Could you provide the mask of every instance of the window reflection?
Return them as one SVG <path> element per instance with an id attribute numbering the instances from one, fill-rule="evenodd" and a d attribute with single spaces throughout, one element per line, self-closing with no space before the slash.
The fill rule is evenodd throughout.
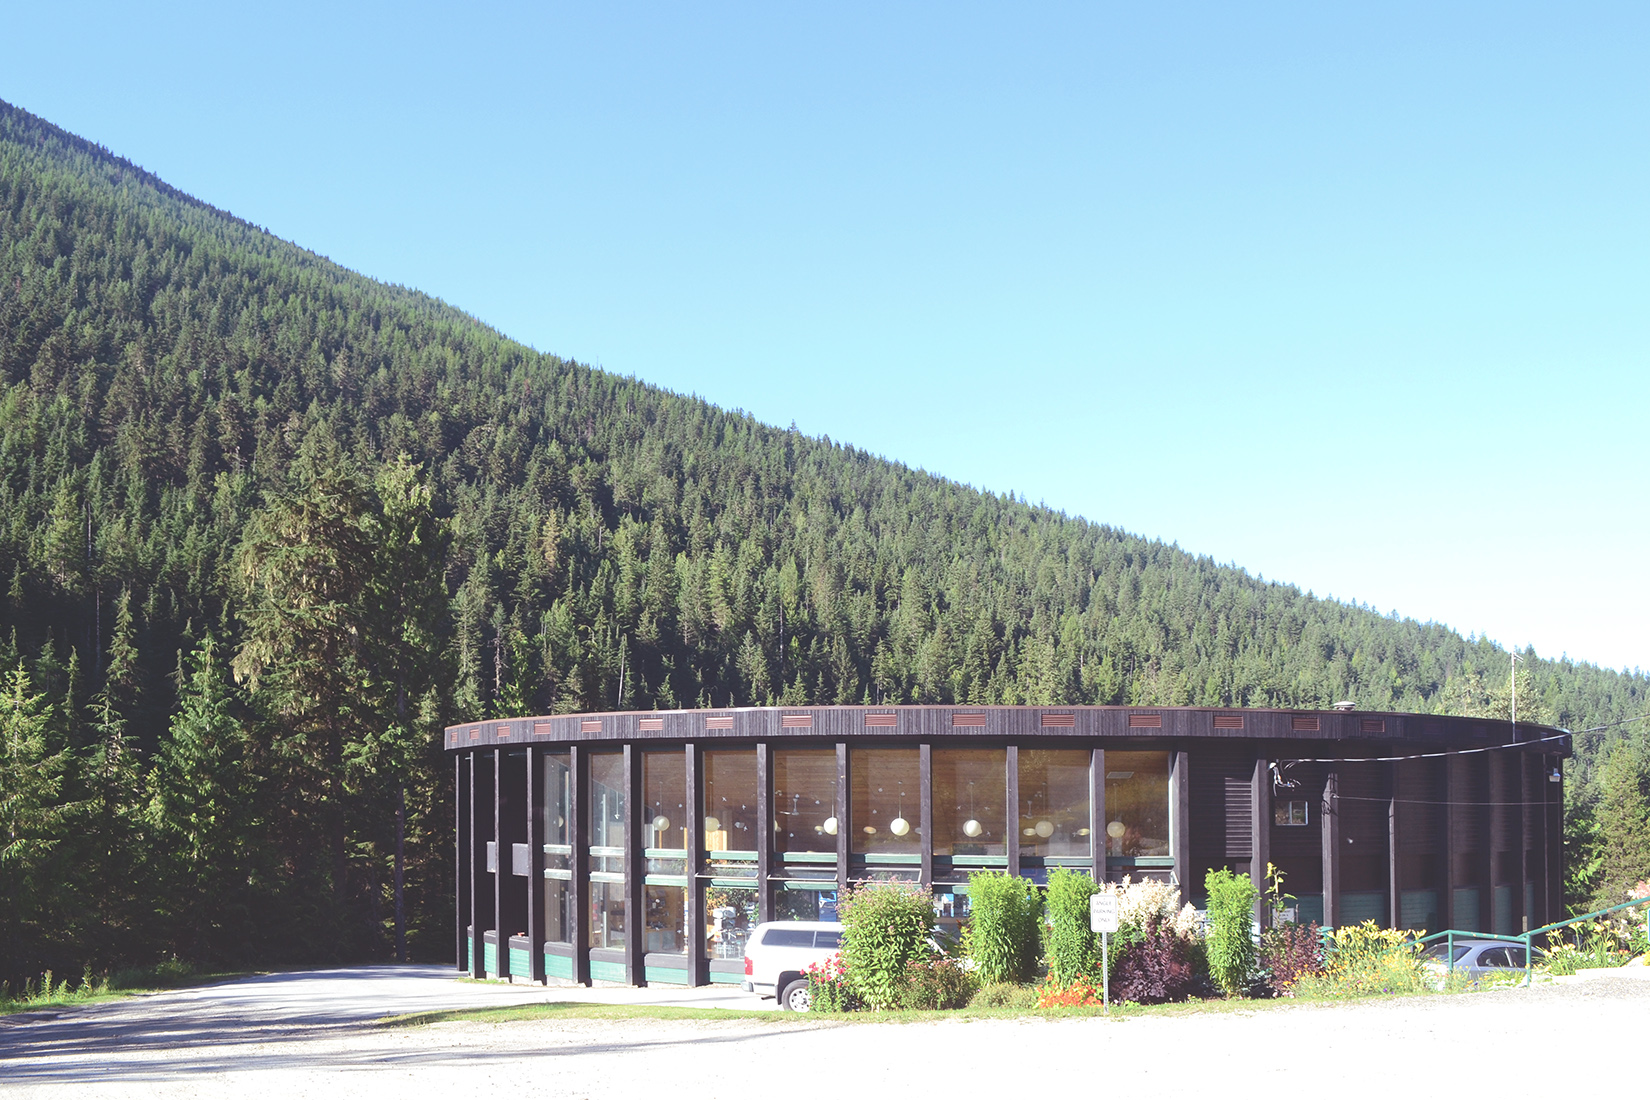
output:
<path id="1" fill-rule="evenodd" d="M 547 942 L 559 944 L 571 944 L 571 882 L 563 879 L 545 879 L 544 887 L 545 938 Z"/>
<path id="2" fill-rule="evenodd" d="M 711 886 L 706 889 L 704 897 L 706 942 L 705 953 L 709 959 L 742 959 L 750 930 L 758 921 L 758 893 L 754 880 L 749 887 Z"/>
<path id="3" fill-rule="evenodd" d="M 689 847 L 690 841 L 686 809 L 686 773 L 684 752 L 647 752 L 642 755 L 643 771 L 643 803 L 639 820 L 644 848 L 679 850 Z"/>
<path id="4" fill-rule="evenodd" d="M 835 852 L 839 827 L 836 806 L 836 753 L 832 750 L 779 749 L 773 753 L 775 822 L 774 823 L 775 852 Z"/>
<path id="5" fill-rule="evenodd" d="M 1106 751 L 1104 759 L 1105 764 L 1106 850 L 1108 855 L 1124 857 L 1170 857 L 1168 752 Z"/>
<path id="6" fill-rule="evenodd" d="M 623 757 L 621 753 L 591 753 L 589 768 L 589 794 L 587 818 L 588 846 L 592 849 L 591 868 L 593 872 L 623 872 L 626 823 L 626 801 Z M 594 849 L 608 849 L 598 854 Z"/>
<path id="7" fill-rule="evenodd" d="M 914 748 L 889 748 L 885 749 L 856 749 L 850 751 L 850 772 L 853 852 L 863 854 L 920 853 L 922 840 L 920 825 L 920 767 L 918 750 Z"/>
<path id="8" fill-rule="evenodd" d="M 944 856 L 967 855 L 1006 855 L 1006 749 L 934 749 L 931 759 L 933 798 L 934 854 Z"/>
<path id="9" fill-rule="evenodd" d="M 623 883 L 593 881 L 589 884 L 591 901 L 590 906 L 590 926 L 589 946 L 594 949 L 621 949 L 625 946 L 626 938 L 624 899 L 625 887 Z"/>
<path id="10" fill-rule="evenodd" d="M 646 885 L 644 897 L 646 932 L 645 951 L 652 953 L 686 953 L 685 928 L 686 889 L 678 886 Z"/>
<path id="11" fill-rule="evenodd" d="M 1023 856 L 1048 857 L 1078 857 L 1091 855 L 1090 818 L 1090 774 L 1091 754 L 1086 750 L 1058 750 L 1037 749 L 1019 751 L 1018 762 L 1020 851 Z"/>
<path id="12" fill-rule="evenodd" d="M 742 751 L 712 751 L 704 753 L 703 812 L 704 847 L 709 852 L 728 851 L 754 852 L 756 848 L 757 774 L 755 750 Z"/>

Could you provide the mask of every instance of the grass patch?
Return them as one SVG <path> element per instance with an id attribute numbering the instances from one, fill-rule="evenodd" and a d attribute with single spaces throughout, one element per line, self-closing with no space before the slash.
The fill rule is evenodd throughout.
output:
<path id="1" fill-rule="evenodd" d="M 0 1016 L 26 1012 L 46 1011 L 116 1000 L 131 996 L 190 986 L 206 985 L 245 976 L 250 972 L 209 971 L 173 959 L 151 966 L 121 969 L 111 974 L 93 976 L 89 969 L 83 972 L 78 983 L 64 978 L 60 983 L 49 970 L 38 983 L 25 982 L 20 990 L 12 990 L 6 983 L 0 983 Z"/>

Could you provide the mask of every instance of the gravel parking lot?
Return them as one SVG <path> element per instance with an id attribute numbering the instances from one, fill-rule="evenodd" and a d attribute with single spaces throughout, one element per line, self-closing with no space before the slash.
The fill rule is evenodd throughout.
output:
<path id="1" fill-rule="evenodd" d="M 393 1030 L 371 1026 L 382 1015 L 447 1007 L 554 999 L 748 1006 L 754 1001 L 725 991 L 550 990 L 453 981 L 448 970 L 408 967 L 266 976 L 0 1024 L 0 1094 L 89 1097 L 334 1097 L 344 1089 L 354 1098 L 492 1093 L 547 1097 L 677 1097 L 975 1095 L 997 1088 L 1040 1095 L 1177 1097 L 1391 1096 L 1396 1089 L 1431 1096 L 1459 1090 L 1497 1095 L 1553 1097 L 1639 1084 L 1650 1011 L 1650 981 L 1613 976 L 1491 992 L 1338 1005 L 1278 1005 L 1231 1012 L 1116 1020 L 952 1020 L 923 1024 L 844 1023 L 804 1017 L 780 1023 L 760 1016 L 714 1021 L 448 1023 Z"/>

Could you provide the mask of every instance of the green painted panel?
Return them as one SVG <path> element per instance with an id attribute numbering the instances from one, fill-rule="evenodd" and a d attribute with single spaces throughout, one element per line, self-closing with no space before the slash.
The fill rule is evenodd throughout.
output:
<path id="1" fill-rule="evenodd" d="M 1358 924 L 1370 919 L 1383 927 L 1388 923 L 1389 915 L 1386 891 L 1371 891 L 1369 892 L 1350 892 L 1341 894 L 1341 905 L 1340 924 L 1345 925 Z"/>
<path id="2" fill-rule="evenodd" d="M 590 964 L 590 975 L 592 980 L 597 980 L 621 983 L 627 983 L 628 979 L 624 964 L 614 962 L 591 959 Z"/>
<path id="3" fill-rule="evenodd" d="M 1400 923 L 1404 929 L 1433 931 L 1442 930 L 1439 917 L 1438 894 L 1436 890 L 1418 890 L 1414 891 L 1401 891 L 1400 896 Z"/>
<path id="4" fill-rule="evenodd" d="M 687 986 L 688 982 L 688 971 L 684 969 L 679 969 L 649 966 L 644 968 L 645 979 L 649 984 L 658 983 Z"/>
<path id="5" fill-rule="evenodd" d="M 574 976 L 574 961 L 571 957 L 545 952 L 545 966 L 547 976 L 572 980 Z"/>
<path id="6" fill-rule="evenodd" d="M 528 949 L 511 946 L 509 953 L 510 972 L 512 976 L 530 977 L 530 953 Z"/>
<path id="7" fill-rule="evenodd" d="M 1480 908 L 1480 890 L 1476 887 L 1459 887 L 1454 890 L 1454 903 L 1451 924 L 1453 929 L 1466 931 L 1482 931 Z"/>
<path id="8" fill-rule="evenodd" d="M 1546 922 L 1542 919 L 1537 919 L 1536 888 L 1534 881 L 1526 882 L 1525 891 L 1525 907 L 1524 911 L 1527 922 L 1526 927 L 1531 928 L 1538 927 Z"/>
<path id="9" fill-rule="evenodd" d="M 1322 923 L 1323 919 L 1323 900 L 1321 894 L 1312 894 L 1298 896 L 1298 921 L 1304 924 L 1313 922 Z"/>
<path id="10" fill-rule="evenodd" d="M 711 973 L 711 985 L 724 985 L 737 987 L 742 985 L 745 979 L 731 975 Z"/>
<path id="11" fill-rule="evenodd" d="M 466 936 L 466 970 L 473 975 L 474 969 L 474 941 L 473 936 Z"/>
<path id="12" fill-rule="evenodd" d="M 484 951 L 483 959 L 485 973 L 490 976 L 498 976 L 498 960 L 496 943 L 484 943 L 483 947 Z"/>
<path id="13" fill-rule="evenodd" d="M 1510 885 L 1494 886 L 1492 897 L 1492 908 L 1493 932 L 1498 935 L 1513 935 L 1519 930 L 1515 927 L 1514 910 L 1514 902 L 1515 896 L 1514 887 Z"/>

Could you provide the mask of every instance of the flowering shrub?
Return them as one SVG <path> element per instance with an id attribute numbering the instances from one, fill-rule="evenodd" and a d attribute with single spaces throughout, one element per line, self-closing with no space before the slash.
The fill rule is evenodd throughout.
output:
<path id="1" fill-rule="evenodd" d="M 1583 969 L 1612 968 L 1622 966 L 1628 961 L 1633 944 L 1631 933 L 1618 922 L 1605 919 L 1598 919 L 1547 933 L 1548 945 L 1544 966 L 1548 973 L 1557 976 L 1567 976 Z"/>
<path id="2" fill-rule="evenodd" d="M 1260 962 L 1267 988 L 1276 996 L 1290 995 L 1295 985 L 1301 978 L 1321 974 L 1324 968 L 1324 962 L 1320 928 L 1316 921 L 1308 925 L 1289 923 L 1270 929 L 1263 934 L 1260 952 Z"/>
<path id="3" fill-rule="evenodd" d="M 1143 1004 L 1160 1003 L 1182 999 L 1190 993 L 1196 978 L 1188 939 L 1177 934 L 1172 924 L 1155 914 L 1147 918 L 1146 927 L 1118 956 L 1110 985 L 1115 999 Z"/>
<path id="4" fill-rule="evenodd" d="M 1425 991 L 1432 988 L 1422 964 L 1415 933 L 1381 928 L 1373 920 L 1357 925 L 1338 928 L 1330 936 L 1325 964 L 1321 973 L 1299 976 L 1291 988 L 1298 994 L 1322 997 L 1349 997 Z"/>
<path id="5" fill-rule="evenodd" d="M 914 961 L 907 964 L 904 987 L 898 998 L 899 1007 L 906 1009 L 941 1010 L 960 1008 L 970 1003 L 979 983 L 972 973 L 961 966 L 955 959 L 939 958 L 928 961 Z"/>
<path id="6" fill-rule="evenodd" d="M 822 961 L 810 964 L 804 973 L 809 985 L 811 1012 L 826 1013 L 837 1013 L 857 1010 L 860 1006 L 848 983 L 845 969 L 839 952 Z"/>
<path id="7" fill-rule="evenodd" d="M 1063 983 L 1051 974 L 1038 989 L 1036 1008 L 1099 1006 L 1103 1004 L 1103 989 L 1101 983 L 1085 978 L 1080 978 Z"/>

